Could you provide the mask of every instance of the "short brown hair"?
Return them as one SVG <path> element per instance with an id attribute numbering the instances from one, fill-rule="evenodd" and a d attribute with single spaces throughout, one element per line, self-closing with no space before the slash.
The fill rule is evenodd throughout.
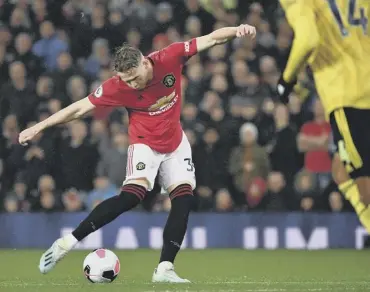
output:
<path id="1" fill-rule="evenodd" d="M 124 43 L 121 47 L 117 48 L 115 53 L 114 60 L 114 70 L 118 72 L 126 72 L 131 69 L 133 68 L 137 68 L 139 66 L 142 55 L 141 51 L 127 43 Z"/>

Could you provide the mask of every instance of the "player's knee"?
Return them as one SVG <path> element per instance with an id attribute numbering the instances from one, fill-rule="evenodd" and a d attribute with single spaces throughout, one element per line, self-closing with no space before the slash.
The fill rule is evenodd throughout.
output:
<path id="1" fill-rule="evenodd" d="M 195 203 L 195 198 L 193 194 L 192 186 L 189 184 L 181 184 L 176 187 L 171 191 L 169 196 L 171 200 L 172 208 L 176 208 L 178 206 L 187 207 L 189 210 L 193 208 Z"/>
<path id="2" fill-rule="evenodd" d="M 332 175 L 334 182 L 338 185 L 339 185 L 349 180 L 350 178 L 345 168 L 345 167 L 341 161 L 338 154 L 335 154 L 334 158 L 332 162 Z"/>

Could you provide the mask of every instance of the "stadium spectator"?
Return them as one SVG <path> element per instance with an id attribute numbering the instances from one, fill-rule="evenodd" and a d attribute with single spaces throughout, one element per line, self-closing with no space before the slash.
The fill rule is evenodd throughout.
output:
<path id="1" fill-rule="evenodd" d="M 20 211 L 24 212 L 28 212 L 30 211 L 32 206 L 30 200 L 28 189 L 28 187 L 24 180 L 20 175 L 16 180 L 15 182 L 12 190 L 8 192 L 7 196 L 10 197 L 15 198 L 17 201 L 17 209 Z"/>
<path id="2" fill-rule="evenodd" d="M 87 195 L 85 204 L 87 208 L 87 210 L 92 210 L 96 205 L 105 200 L 118 194 L 119 190 L 117 186 L 112 183 L 111 182 L 108 177 L 102 176 L 98 176 L 94 181 L 94 189 L 90 192 Z"/>
<path id="3" fill-rule="evenodd" d="M 234 204 L 231 196 L 228 190 L 224 189 L 220 189 L 215 195 L 215 211 L 220 212 L 229 212 L 233 211 Z"/>
<path id="4" fill-rule="evenodd" d="M 35 80 L 39 77 L 43 70 L 42 64 L 43 66 L 42 60 L 31 51 L 32 47 L 32 39 L 30 34 L 24 33 L 19 33 L 15 39 L 15 57 L 14 55 L 15 60 L 24 63 L 28 73 L 28 78 Z"/>
<path id="5" fill-rule="evenodd" d="M 17 61 L 12 63 L 9 68 L 10 81 L 1 88 L 0 97 L 0 116 L 3 120 L 7 115 L 12 114 L 16 115 L 20 124 L 22 128 L 30 121 L 34 118 L 34 114 L 37 104 L 37 99 L 35 91 L 35 87 L 33 83 L 27 77 L 27 72 L 25 66 L 22 62 Z"/>
<path id="6" fill-rule="evenodd" d="M 83 201 L 83 194 L 72 188 L 72 189 L 67 190 L 63 195 L 62 193 L 62 201 L 66 212 L 77 212 L 85 210 L 85 207 Z"/>
<path id="7" fill-rule="evenodd" d="M 313 112 L 314 116 L 313 120 L 304 124 L 301 129 L 298 138 L 298 148 L 300 151 L 305 153 L 305 158 L 304 167 L 305 169 L 318 175 L 319 183 L 320 188 L 325 188 L 329 182 L 331 167 L 331 159 L 328 151 L 329 149 L 329 139 L 331 131 L 330 124 L 326 121 L 323 106 L 318 98 L 314 103 L 314 107 Z"/>
<path id="8" fill-rule="evenodd" d="M 341 212 L 344 206 L 343 199 L 340 193 L 338 192 L 331 192 L 329 195 L 329 203 L 331 211 L 336 212 Z"/>
<path id="9" fill-rule="evenodd" d="M 114 135 L 113 134 L 111 144 L 109 147 L 105 148 L 103 153 L 101 153 L 101 159 L 98 165 L 97 172 L 98 175 L 107 177 L 111 183 L 112 183 L 117 187 L 121 186 L 126 174 L 127 152 L 128 147 L 129 143 L 127 134 L 123 133 L 118 133 Z"/>
<path id="10" fill-rule="evenodd" d="M 308 211 L 315 207 L 318 207 L 320 198 L 316 194 L 320 194 L 318 186 L 317 177 L 313 174 L 306 170 L 303 170 L 296 174 L 295 180 L 294 187 L 297 198 L 300 202 L 302 210 Z"/>
<path id="11" fill-rule="evenodd" d="M 245 193 L 253 178 L 258 177 L 265 179 L 267 178 L 270 168 L 270 163 L 266 151 L 257 143 L 258 135 L 258 129 L 253 123 L 244 123 L 240 129 L 240 137 L 241 145 L 232 150 L 229 160 L 229 172 L 233 177 L 233 182 L 236 189 L 241 193 Z"/>
<path id="12" fill-rule="evenodd" d="M 31 193 L 31 200 L 33 200 L 32 209 L 34 211 L 42 211 L 51 212 L 61 210 L 62 206 L 60 198 L 60 193 L 56 189 L 55 181 L 52 176 L 48 175 L 42 175 L 38 181 L 37 190 L 33 190 Z"/>
<path id="13" fill-rule="evenodd" d="M 259 210 L 263 210 L 265 207 L 262 203 L 264 199 L 267 188 L 267 184 L 266 184 L 265 180 L 259 177 L 253 178 L 247 190 L 245 199 L 249 210 L 253 211 L 254 210 L 258 211 Z"/>
<path id="14" fill-rule="evenodd" d="M 68 44 L 64 41 L 60 39 L 56 33 L 53 23 L 50 21 L 44 21 L 40 26 L 40 31 L 41 39 L 36 42 L 33 46 L 33 53 L 38 56 L 44 59 L 47 70 L 50 71 L 54 70 L 57 66 L 57 59 L 60 54 L 68 50 Z"/>
<path id="15" fill-rule="evenodd" d="M 101 68 L 104 67 L 109 67 L 110 63 L 109 45 L 106 39 L 95 39 L 92 44 L 92 53 L 84 65 L 84 72 L 90 76 L 91 78 L 95 79 L 97 78 Z"/>
<path id="16" fill-rule="evenodd" d="M 77 75 L 74 75 L 68 79 L 66 86 L 67 95 L 72 103 L 82 99 L 87 96 L 88 92 L 87 84 L 86 83 L 85 79 L 81 76 Z"/>

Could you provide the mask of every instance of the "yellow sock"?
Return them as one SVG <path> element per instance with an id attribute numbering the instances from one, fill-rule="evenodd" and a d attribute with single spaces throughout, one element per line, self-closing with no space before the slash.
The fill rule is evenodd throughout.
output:
<path id="1" fill-rule="evenodd" d="M 345 197 L 351 204 L 355 210 L 358 216 L 360 221 L 369 234 L 370 234 L 370 207 L 366 206 L 360 201 L 360 197 L 359 192 L 357 186 L 353 180 L 352 179 L 343 183 L 338 186 L 340 190 L 344 195 Z"/>

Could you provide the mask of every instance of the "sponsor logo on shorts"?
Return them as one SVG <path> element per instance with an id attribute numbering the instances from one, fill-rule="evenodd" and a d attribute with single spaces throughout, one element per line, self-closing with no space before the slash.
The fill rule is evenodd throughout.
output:
<path id="1" fill-rule="evenodd" d="M 103 88 L 104 87 L 100 86 L 95 90 L 94 95 L 96 98 L 100 98 L 103 94 Z"/>
<path id="2" fill-rule="evenodd" d="M 168 88 L 173 87 L 176 81 L 176 80 L 175 76 L 171 73 L 172 74 L 167 74 L 163 79 L 163 84 Z"/>
<path id="3" fill-rule="evenodd" d="M 139 162 L 136 166 L 136 169 L 140 171 L 140 170 L 144 170 L 146 166 L 143 162 Z"/>

